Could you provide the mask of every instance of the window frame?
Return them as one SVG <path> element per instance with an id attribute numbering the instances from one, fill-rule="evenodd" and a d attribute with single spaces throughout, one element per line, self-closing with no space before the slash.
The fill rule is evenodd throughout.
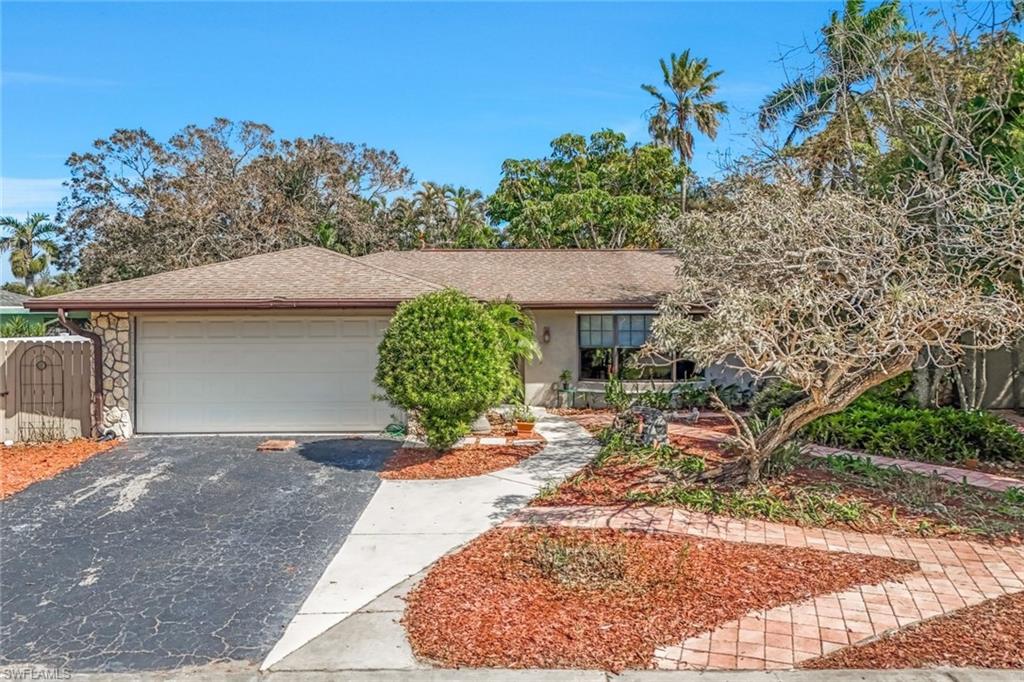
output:
<path id="1" fill-rule="evenodd" d="M 577 362 L 576 375 L 581 382 L 591 382 L 606 383 L 608 379 L 582 377 L 584 351 L 599 348 L 609 349 L 612 354 L 611 376 L 621 377 L 620 351 L 640 348 L 644 345 L 621 345 L 620 340 L 620 331 L 631 337 L 639 331 L 644 333 L 644 343 L 650 336 L 650 329 L 657 315 L 657 311 L 649 310 L 629 311 L 580 311 L 576 313 L 576 358 Z M 611 317 L 611 345 L 583 345 L 583 332 L 588 334 L 592 343 L 594 328 L 590 322 L 587 329 L 583 330 L 583 321 L 584 317 L 591 318 Z M 658 379 L 622 379 L 626 381 L 676 383 L 683 380 L 678 377 L 679 357 L 674 353 L 667 363 L 671 366 L 671 377 Z M 627 329 L 620 329 L 620 318 L 650 318 L 642 322 L 638 330 L 635 325 L 635 319 L 630 319 Z M 596 330 L 603 335 L 605 326 L 603 322 Z"/>

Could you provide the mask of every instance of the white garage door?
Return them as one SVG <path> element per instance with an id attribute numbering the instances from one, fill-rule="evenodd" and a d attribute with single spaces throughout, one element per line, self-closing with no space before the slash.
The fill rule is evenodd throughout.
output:
<path id="1" fill-rule="evenodd" d="M 137 326 L 137 430 L 142 433 L 208 433 L 215 432 L 294 433 L 380 430 L 389 423 L 392 410 L 385 402 L 373 401 L 376 349 L 387 325 L 387 317 L 325 317 L 303 318 L 279 317 L 139 318 Z"/>

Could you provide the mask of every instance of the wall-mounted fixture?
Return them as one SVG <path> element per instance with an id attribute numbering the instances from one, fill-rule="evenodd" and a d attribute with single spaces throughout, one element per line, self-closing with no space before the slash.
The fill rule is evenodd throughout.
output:
<path id="1" fill-rule="evenodd" d="M 542 334 L 542 339 L 543 343 L 548 344 L 551 340 L 551 336 L 550 327 L 544 326 Z"/>

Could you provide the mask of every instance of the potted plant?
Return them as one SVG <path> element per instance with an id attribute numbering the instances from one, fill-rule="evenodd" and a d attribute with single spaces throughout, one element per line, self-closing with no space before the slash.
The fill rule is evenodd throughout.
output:
<path id="1" fill-rule="evenodd" d="M 535 417 L 526 405 L 519 405 L 515 407 L 514 416 L 518 436 L 524 436 L 531 435 L 534 429 Z"/>
<path id="2" fill-rule="evenodd" d="M 572 380 L 572 373 L 570 369 L 565 369 L 560 373 L 559 378 L 561 382 L 563 390 L 567 390 Z"/>

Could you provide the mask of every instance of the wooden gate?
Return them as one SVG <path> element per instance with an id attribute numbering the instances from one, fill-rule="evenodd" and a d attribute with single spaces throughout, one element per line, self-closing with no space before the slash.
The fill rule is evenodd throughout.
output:
<path id="1" fill-rule="evenodd" d="M 64 337 L 21 339 L 0 339 L 0 440 L 27 441 L 51 441 L 91 435 L 90 407 L 92 350 L 90 341 L 82 337 Z"/>

